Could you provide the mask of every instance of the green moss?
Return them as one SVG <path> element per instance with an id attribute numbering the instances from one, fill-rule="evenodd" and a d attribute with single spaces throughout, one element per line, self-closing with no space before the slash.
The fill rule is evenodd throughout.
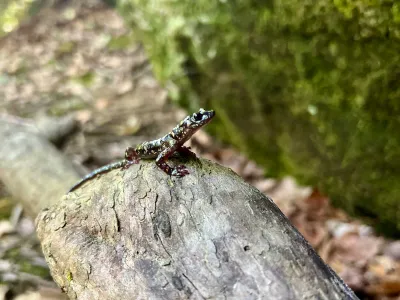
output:
<path id="1" fill-rule="evenodd" d="M 9 219 L 15 204 L 15 200 L 12 199 L 7 197 L 3 197 L 1 198 L 0 199 L 0 220 L 7 219 Z"/>
<path id="2" fill-rule="evenodd" d="M 4 0 L 0 2 L 0 37 L 11 31 L 16 28 L 21 20 L 26 16 L 31 5 L 34 0 L 22 0 L 14 1 L 8 0 Z"/>
<path id="3" fill-rule="evenodd" d="M 66 41 L 62 43 L 58 46 L 58 47 L 55 52 L 55 55 L 58 57 L 62 56 L 62 55 L 71 53 L 76 47 L 76 43 L 72 41 Z"/>
<path id="4" fill-rule="evenodd" d="M 66 275 L 66 277 L 68 281 L 69 282 L 73 281 L 73 276 L 72 272 L 68 271 Z"/>
<path id="5" fill-rule="evenodd" d="M 71 80 L 77 83 L 81 84 L 86 87 L 88 87 L 92 85 L 96 77 L 95 73 L 90 71 L 82 75 L 75 77 L 71 78 L 73 79 Z"/>
<path id="6" fill-rule="evenodd" d="M 128 35 L 123 35 L 116 37 L 111 37 L 108 43 L 107 44 L 107 48 L 111 51 L 123 50 L 127 48 L 132 45 L 132 44 L 137 42 L 132 34 L 126 34 Z"/>
<path id="7" fill-rule="evenodd" d="M 51 278 L 50 272 L 48 268 L 44 268 L 39 266 L 35 266 L 31 264 L 32 263 L 26 260 L 21 262 L 20 261 L 19 267 L 20 265 L 20 271 L 23 272 L 31 274 L 36 275 L 42 278 Z"/>
<path id="8" fill-rule="evenodd" d="M 61 116 L 71 112 L 72 111 L 80 110 L 86 108 L 87 108 L 87 103 L 85 103 L 83 99 L 75 97 L 69 98 L 62 95 L 57 95 L 56 93 L 53 97 L 54 100 L 53 100 L 48 112 L 50 115 L 55 116 Z"/>
<path id="9" fill-rule="evenodd" d="M 351 213 L 364 215 L 375 225 L 392 227 L 387 231 L 400 233 L 400 207 L 397 184 L 400 180 L 400 141 L 397 136 L 400 131 L 400 89 L 398 83 L 400 72 L 400 10 L 397 1 L 359 0 L 332 0 L 244 1 L 204 1 L 119 0 L 119 8 L 143 42 L 152 62 L 156 75 L 171 91 L 174 100 L 194 111 L 200 106 L 217 109 L 217 119 L 208 127 L 222 140 L 229 141 L 264 166 L 270 176 L 294 175 L 303 183 L 316 186 L 331 197 L 335 204 L 344 208 Z"/>
<path id="10" fill-rule="evenodd" d="M 31 274 L 39 276 L 42 278 L 49 279 L 51 278 L 49 269 L 39 266 L 33 265 L 31 261 L 27 258 L 22 255 L 21 256 L 20 249 L 18 248 L 14 248 L 5 252 L 4 257 L 4 259 L 9 260 L 16 266 L 18 270 L 17 271 Z"/>

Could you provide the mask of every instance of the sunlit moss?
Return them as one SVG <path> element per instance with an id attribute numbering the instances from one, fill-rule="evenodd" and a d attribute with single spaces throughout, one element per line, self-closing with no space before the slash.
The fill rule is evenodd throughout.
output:
<path id="1" fill-rule="evenodd" d="M 7 197 L 3 197 L 1 198 L 0 199 L 0 220 L 7 219 L 9 218 L 12 212 L 12 210 L 15 204 L 13 200 L 13 199 Z"/>
<path id="2" fill-rule="evenodd" d="M 110 38 L 107 44 L 107 48 L 111 51 L 115 51 L 128 48 L 131 45 L 136 42 L 136 41 L 133 35 L 131 34 L 127 34 L 129 35 L 123 35 L 115 37 Z"/>
<path id="3" fill-rule="evenodd" d="M 10 32 L 17 27 L 19 23 L 26 15 L 28 10 L 31 5 L 35 0 L 12 0 L 14 1 L 9 1 L 0 5 L 0 12 L 0 36 Z"/>
<path id="4" fill-rule="evenodd" d="M 73 281 L 73 275 L 71 271 L 68 271 L 66 275 L 66 277 L 68 281 L 69 282 Z"/>

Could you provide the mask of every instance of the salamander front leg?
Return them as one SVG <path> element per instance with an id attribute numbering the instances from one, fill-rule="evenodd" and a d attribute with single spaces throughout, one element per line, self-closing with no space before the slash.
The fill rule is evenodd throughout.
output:
<path id="1" fill-rule="evenodd" d="M 188 170 L 184 165 L 180 165 L 174 168 L 169 166 L 166 162 L 171 155 L 175 152 L 175 149 L 166 149 L 159 154 L 156 160 L 156 162 L 157 166 L 170 176 L 182 177 L 189 174 Z"/>

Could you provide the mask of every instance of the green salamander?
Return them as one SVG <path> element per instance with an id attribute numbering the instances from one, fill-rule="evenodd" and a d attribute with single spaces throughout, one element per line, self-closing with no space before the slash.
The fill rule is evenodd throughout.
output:
<path id="1" fill-rule="evenodd" d="M 129 168 L 131 165 L 139 163 L 140 159 L 150 159 L 155 158 L 156 165 L 167 174 L 171 176 L 183 177 L 189 173 L 188 169 L 183 165 L 172 167 L 167 164 L 168 158 L 177 152 L 194 155 L 189 149 L 183 145 L 195 132 L 210 122 L 215 115 L 213 110 L 207 111 L 201 108 L 199 111 L 185 118 L 167 134 L 163 137 L 152 141 L 142 143 L 134 147 L 128 147 L 125 152 L 125 156 L 124 160 L 104 166 L 95 170 L 83 178 L 72 187 L 69 192 L 73 191 L 86 182 L 99 175 L 118 168 L 125 169 Z"/>

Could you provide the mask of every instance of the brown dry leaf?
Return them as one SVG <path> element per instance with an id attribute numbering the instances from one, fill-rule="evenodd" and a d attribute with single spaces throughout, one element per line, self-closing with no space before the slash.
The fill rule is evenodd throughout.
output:
<path id="1" fill-rule="evenodd" d="M 116 87 L 117 95 L 121 95 L 126 93 L 132 90 L 133 86 L 133 84 L 132 80 L 128 79 L 117 84 Z"/>
<path id="2" fill-rule="evenodd" d="M 95 105 L 94 105 L 97 110 L 102 111 L 106 109 L 108 106 L 109 108 L 110 103 L 109 99 L 105 98 L 100 98 L 95 101 Z"/>
<path id="3" fill-rule="evenodd" d="M 277 185 L 278 181 L 275 179 L 268 178 L 264 178 L 253 182 L 253 185 L 262 192 L 265 193 L 267 193 Z"/>
<path id="4" fill-rule="evenodd" d="M 41 67 L 36 70 L 32 70 L 29 75 L 30 80 L 34 83 L 36 90 L 31 92 L 40 93 L 45 93 L 53 91 L 57 84 L 60 80 L 60 76 L 53 71 L 50 67 Z"/>
<path id="5" fill-rule="evenodd" d="M 75 53 L 72 58 L 72 60 L 70 64 L 67 68 L 64 74 L 65 75 L 69 77 L 77 77 L 82 76 L 86 74 L 90 71 L 91 71 L 91 68 L 84 55 L 80 53 Z"/>
<path id="6" fill-rule="evenodd" d="M 321 222 L 317 222 L 310 220 L 306 214 L 302 212 L 298 211 L 293 215 L 289 217 L 289 218 L 292 223 L 300 232 L 313 247 L 317 248 L 326 237 L 328 232 L 325 226 Z"/>
<path id="7" fill-rule="evenodd" d="M 363 270 L 359 268 L 349 267 L 345 267 L 343 271 L 339 272 L 338 272 L 340 277 L 354 290 L 356 291 L 360 291 L 364 289 L 366 284 L 366 283 L 363 276 Z"/>
<path id="8" fill-rule="evenodd" d="M 323 240 L 318 249 L 318 253 L 324 262 L 325 262 L 333 267 L 331 264 L 330 260 L 332 252 L 334 248 L 332 238 L 331 240 L 328 236 L 325 240 Z M 338 270 L 334 268 L 337 272 Z"/>
<path id="9" fill-rule="evenodd" d="M 264 169 L 260 167 L 253 161 L 248 161 L 246 165 L 244 167 L 242 171 L 242 177 L 247 178 L 258 178 L 262 177 L 264 173 Z"/>
<path id="10" fill-rule="evenodd" d="M 99 63 L 108 68 L 117 68 L 121 67 L 124 63 L 124 60 L 120 56 L 112 55 L 109 54 L 108 56 L 104 56 L 100 58 Z"/>
<path id="11" fill-rule="evenodd" d="M 351 220 L 349 216 L 342 210 L 341 209 L 335 208 L 330 205 L 329 210 L 329 219 L 334 219 L 338 221 L 349 222 L 351 222 Z"/>
<path id="12" fill-rule="evenodd" d="M 376 256 L 371 262 L 368 266 L 367 273 L 368 271 L 368 276 L 371 278 L 382 278 L 388 275 L 392 274 L 397 270 L 395 269 L 399 270 L 399 264 L 397 263 L 389 257 L 387 256 Z"/>
<path id="13" fill-rule="evenodd" d="M 315 219 L 319 219 L 324 218 L 329 207 L 329 198 L 321 194 L 318 190 L 314 189 L 309 197 L 306 198 L 296 202 L 298 206 L 302 211 L 307 212 L 310 216 L 311 218 Z"/>
<path id="14" fill-rule="evenodd" d="M 356 233 L 347 233 L 340 237 L 334 239 L 334 245 L 335 249 L 333 254 L 334 256 L 333 260 L 341 261 L 346 264 L 353 264 L 359 267 L 362 267 L 366 265 L 368 261 L 372 259 L 378 253 L 382 246 L 383 242 L 382 238 L 371 236 L 361 236 Z"/>
<path id="15" fill-rule="evenodd" d="M 224 149 L 219 152 L 220 161 L 223 165 L 228 167 L 232 169 L 235 172 L 240 175 L 243 169 L 247 162 L 247 160 L 244 156 L 240 155 L 239 155 L 233 150 L 228 149 Z"/>
<path id="16" fill-rule="evenodd" d="M 399 278 L 393 280 L 385 279 L 381 282 L 377 284 L 372 284 L 366 287 L 366 291 L 368 294 L 387 295 L 387 296 L 400 294 L 400 282 Z"/>
<path id="17" fill-rule="evenodd" d="M 232 149 L 223 148 L 221 149 L 217 149 L 213 152 L 211 153 L 211 157 L 212 155 L 214 161 L 216 161 L 225 166 L 232 169 L 235 172 L 239 174 L 243 164 L 245 163 L 245 159 Z M 200 147 L 201 149 L 201 144 Z"/>
<path id="18" fill-rule="evenodd" d="M 285 202 L 289 202 L 296 206 L 296 203 L 307 197 L 311 194 L 312 190 L 310 187 L 303 187 L 298 185 L 295 180 L 291 177 L 285 177 L 276 185 L 274 189 L 269 191 L 269 196 L 274 199 L 278 203 Z"/>
<path id="19" fill-rule="evenodd" d="M 386 255 L 394 259 L 400 261 L 400 241 L 395 241 L 386 245 L 386 246 L 383 251 L 385 255 Z"/>
<path id="20" fill-rule="evenodd" d="M 91 120 L 92 118 L 93 112 L 90 110 L 79 110 L 75 115 L 76 119 L 80 124 L 84 124 Z"/>

